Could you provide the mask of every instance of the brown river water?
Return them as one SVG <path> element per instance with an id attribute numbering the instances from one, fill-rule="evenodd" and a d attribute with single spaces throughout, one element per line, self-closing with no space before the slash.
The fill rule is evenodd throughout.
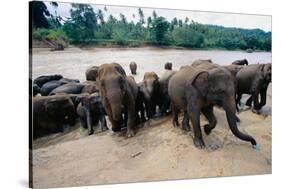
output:
<path id="1" fill-rule="evenodd" d="M 160 75 L 164 68 L 164 64 L 167 62 L 173 62 L 173 69 L 178 70 L 180 66 L 190 64 L 197 59 L 212 59 L 213 62 L 223 65 L 231 64 L 233 61 L 246 58 L 250 64 L 257 63 L 266 63 L 271 62 L 271 52 L 259 52 L 249 53 L 242 51 L 205 50 L 168 49 L 149 47 L 145 47 L 143 48 L 91 48 L 87 49 L 73 48 L 68 48 L 63 51 L 54 51 L 52 52 L 48 49 L 34 49 L 32 58 L 33 66 L 33 79 L 41 75 L 52 74 L 61 74 L 65 77 L 77 79 L 81 81 L 85 81 L 85 70 L 92 65 L 99 65 L 106 63 L 116 62 L 122 65 L 128 75 L 129 75 L 129 65 L 131 61 L 135 61 L 138 65 L 137 74 L 134 78 L 138 81 L 141 80 L 145 72 L 149 71 L 153 71 Z"/>

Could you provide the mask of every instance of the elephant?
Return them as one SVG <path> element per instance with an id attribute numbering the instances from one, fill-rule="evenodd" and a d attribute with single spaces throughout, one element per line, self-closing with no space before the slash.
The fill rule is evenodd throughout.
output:
<path id="1" fill-rule="evenodd" d="M 60 82 L 65 83 L 79 83 L 81 82 L 77 79 L 63 78 L 59 80 Z"/>
<path id="2" fill-rule="evenodd" d="M 135 134 L 136 112 L 135 107 L 136 107 L 135 103 L 137 98 L 138 88 L 136 83 L 131 77 L 127 77 L 125 72 L 121 65 L 117 63 L 111 63 L 109 64 L 104 64 L 99 67 L 97 81 L 100 92 L 102 98 L 102 102 L 109 119 L 112 124 L 112 130 L 115 132 L 120 131 L 122 125 L 127 126 L 127 130 L 126 137 L 133 137 Z M 124 113 L 124 118 L 122 117 Z"/>
<path id="3" fill-rule="evenodd" d="M 61 93 L 73 94 L 77 94 L 81 93 L 82 89 L 86 86 L 84 84 L 78 83 L 68 83 L 58 87 L 51 91 L 49 95 L 53 95 Z"/>
<path id="4" fill-rule="evenodd" d="M 217 124 L 216 118 L 213 112 L 213 108 L 215 105 L 223 108 L 226 114 L 226 116 L 230 129 L 235 136 L 242 140 L 251 142 L 252 146 L 256 146 L 256 141 L 252 136 L 244 134 L 238 130 L 236 122 L 235 95 L 235 86 L 232 75 L 230 73 L 226 68 L 219 67 L 208 70 L 198 70 L 191 66 L 186 66 L 185 68 L 180 70 L 171 77 L 168 87 L 168 93 L 171 99 L 172 110 L 173 114 L 173 126 L 179 126 L 178 119 L 178 114 L 182 109 L 184 112 L 184 117 L 182 124 L 183 129 L 190 131 L 189 119 L 191 119 L 194 135 L 193 141 L 195 146 L 199 148 L 204 148 L 205 144 L 203 140 L 200 125 L 200 111 L 206 117 L 209 123 L 204 126 L 204 130 L 206 134 L 210 134 Z"/>
<path id="5" fill-rule="evenodd" d="M 244 67 L 238 72 L 236 76 L 238 84 L 237 92 L 236 105 L 237 110 L 239 111 L 238 104 L 240 104 L 240 99 L 241 101 L 242 94 L 249 94 L 252 96 L 247 100 L 246 105 L 248 106 L 252 106 L 252 101 L 254 101 L 254 107 L 253 111 L 255 112 L 261 109 L 266 103 L 267 90 L 268 86 L 271 81 L 271 63 L 266 63 L 268 64 L 252 64 L 248 66 Z M 261 99 L 259 103 L 259 94 Z"/>
<path id="6" fill-rule="evenodd" d="M 33 97 L 33 137 L 36 138 L 44 136 L 52 133 L 63 132 L 64 126 L 71 126 L 75 124 L 75 111 L 73 103 L 68 95 L 57 95 L 53 96 L 39 96 Z"/>
<path id="7" fill-rule="evenodd" d="M 248 63 L 247 59 L 243 59 L 241 60 L 237 60 L 233 62 L 232 61 L 232 65 L 248 65 Z"/>
<path id="8" fill-rule="evenodd" d="M 172 70 L 172 63 L 171 62 L 167 62 L 164 66 L 164 69 L 167 70 Z"/>
<path id="9" fill-rule="evenodd" d="M 136 75 L 137 65 L 135 62 L 131 62 L 129 66 L 130 66 L 131 74 Z"/>
<path id="10" fill-rule="evenodd" d="M 50 81 L 55 80 L 59 80 L 63 78 L 63 76 L 61 75 L 46 75 L 38 77 L 32 81 L 40 87 L 42 87 L 42 85 Z"/>
<path id="11" fill-rule="evenodd" d="M 105 114 L 104 109 L 102 105 L 100 94 L 97 92 L 81 97 L 78 97 L 77 101 L 81 101 L 80 102 L 77 108 L 77 113 L 79 117 L 81 124 L 82 127 L 88 129 L 88 135 L 90 135 L 94 133 L 93 126 L 96 126 L 100 120 L 101 128 L 101 130 L 104 131 L 108 129 L 105 117 Z"/>
<path id="12" fill-rule="evenodd" d="M 91 94 L 99 91 L 97 83 L 94 81 L 84 81 L 86 82 L 81 83 L 85 85 L 81 91 L 81 93 L 87 93 Z"/>
<path id="13" fill-rule="evenodd" d="M 91 81 L 96 81 L 97 75 L 98 75 L 98 71 L 99 67 L 97 66 L 93 66 L 87 69 L 85 74 L 86 76 L 86 80 Z"/>
<path id="14" fill-rule="evenodd" d="M 161 98 L 162 103 L 161 104 L 161 113 L 165 115 L 166 114 L 170 112 L 170 98 L 168 92 L 168 84 L 170 79 L 176 72 L 177 71 L 167 70 L 161 75 L 161 76 L 159 80 L 159 86 L 160 94 L 158 98 Z"/>
<path id="15" fill-rule="evenodd" d="M 36 84 L 34 82 L 33 87 L 33 96 L 37 96 L 35 95 L 40 94 L 40 87 Z"/>
<path id="16" fill-rule="evenodd" d="M 144 77 L 142 82 L 140 85 L 140 90 L 144 93 L 145 97 L 145 105 L 147 116 L 149 119 L 153 117 L 156 113 L 156 108 L 157 104 L 160 108 L 162 101 L 160 94 L 160 88 L 159 79 L 158 75 L 154 72 L 146 72 L 144 75 Z"/>

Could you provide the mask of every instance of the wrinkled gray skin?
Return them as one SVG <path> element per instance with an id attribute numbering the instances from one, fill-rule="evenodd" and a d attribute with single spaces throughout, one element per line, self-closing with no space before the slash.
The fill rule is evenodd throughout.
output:
<path id="1" fill-rule="evenodd" d="M 93 66 L 87 69 L 85 74 L 86 76 L 86 80 L 91 81 L 96 81 L 96 80 L 98 76 L 98 68 L 100 67 L 96 66 Z"/>
<path id="2" fill-rule="evenodd" d="M 176 72 L 177 71 L 167 70 L 162 74 L 162 75 L 159 80 L 159 85 L 160 93 L 159 98 L 161 98 L 162 104 L 161 109 L 161 113 L 165 115 L 166 114 L 170 112 L 170 98 L 168 92 L 168 84 L 170 79 Z"/>
<path id="3" fill-rule="evenodd" d="M 63 78 L 59 80 L 53 80 L 46 83 L 42 86 L 40 90 L 40 94 L 43 96 L 48 96 L 52 91 L 58 87 L 68 83 L 79 83 L 79 80 L 75 79 Z"/>
<path id="4" fill-rule="evenodd" d="M 63 128 L 66 126 L 70 126 L 75 124 L 75 112 L 74 105 L 68 95 L 56 95 L 54 96 L 37 96 L 33 98 L 33 137 L 36 138 L 44 136 L 52 133 L 63 132 Z"/>
<path id="5" fill-rule="evenodd" d="M 164 66 L 164 69 L 167 70 L 172 70 L 172 63 L 171 62 L 167 62 Z"/>
<path id="6" fill-rule="evenodd" d="M 137 85 L 131 77 L 127 77 L 125 72 L 123 68 L 119 64 L 115 63 L 109 64 L 104 64 L 99 67 L 97 81 L 102 99 L 103 105 L 111 123 L 112 123 L 112 130 L 115 132 L 121 130 L 122 125 L 127 126 L 127 137 L 131 137 L 135 135 L 136 113 L 135 106 L 136 106 L 135 102 L 137 97 L 138 89 Z M 122 117 L 124 112 L 124 118 Z"/>
<path id="7" fill-rule="evenodd" d="M 59 80 L 63 78 L 63 76 L 61 75 L 43 75 L 45 76 L 40 76 L 35 79 L 34 79 L 33 83 L 37 84 L 39 87 L 43 87 L 41 86 L 48 82 L 54 80 Z"/>
<path id="8" fill-rule="evenodd" d="M 98 84 L 94 81 L 86 81 L 82 83 L 85 85 L 81 91 L 81 93 L 87 93 L 91 94 L 99 91 L 98 86 Z"/>
<path id="9" fill-rule="evenodd" d="M 221 67 L 215 68 L 205 71 L 200 71 L 190 66 L 186 66 L 171 77 L 168 87 L 168 92 L 171 100 L 173 115 L 173 122 L 174 126 L 179 126 L 178 119 L 178 114 L 182 109 L 184 112 L 184 118 L 182 123 L 183 129 L 190 130 L 189 123 L 189 119 L 191 119 L 194 133 L 194 145 L 199 148 L 203 148 L 205 144 L 203 140 L 200 125 L 200 111 L 206 117 L 209 123 L 204 126 L 204 130 L 206 134 L 210 134 L 215 127 L 217 122 L 216 118 L 213 112 L 213 107 L 216 105 L 222 107 L 225 111 L 228 123 L 231 130 L 234 135 L 242 140 L 251 142 L 252 146 L 257 144 L 254 138 L 239 131 L 236 124 L 235 95 L 235 86 L 232 75 L 226 69 Z"/>
<path id="10" fill-rule="evenodd" d="M 129 66 L 130 66 L 131 74 L 136 75 L 137 65 L 135 62 L 131 62 Z"/>
<path id="11" fill-rule="evenodd" d="M 234 82 L 235 88 L 235 94 L 237 90 L 237 81 L 236 76 L 239 70 L 243 68 L 243 66 L 235 65 L 231 65 L 221 66 L 212 62 L 211 60 L 204 60 L 200 59 L 195 61 L 190 65 L 193 67 L 197 69 L 198 70 L 205 71 L 210 70 L 216 68 L 226 68 L 230 73 Z M 236 115 L 236 119 L 239 123 L 240 121 L 240 120 Z"/>
<path id="12" fill-rule="evenodd" d="M 236 76 L 238 84 L 237 92 L 237 96 L 236 100 L 237 110 L 239 110 L 238 105 L 240 102 L 243 93 L 244 94 L 249 94 L 252 96 L 247 100 L 246 105 L 251 106 L 252 106 L 252 101 L 254 101 L 254 111 L 257 111 L 261 109 L 266 103 L 267 90 L 268 86 L 271 81 L 271 63 L 267 63 L 269 64 L 253 64 L 246 67 L 244 67 L 238 72 Z M 259 94 L 261 99 L 259 103 L 259 101 Z"/>
<path id="13" fill-rule="evenodd" d="M 51 91 L 49 95 L 53 95 L 61 93 L 73 94 L 77 94 L 81 93 L 82 89 L 86 86 L 84 84 L 78 83 L 68 83 L 58 87 Z"/>
<path id="14" fill-rule="evenodd" d="M 99 121 L 101 125 L 101 130 L 104 131 L 108 129 L 107 126 L 105 116 L 104 109 L 102 105 L 101 98 L 98 92 L 85 96 L 77 99 L 80 102 L 77 108 L 77 113 L 79 117 L 81 124 L 82 127 L 88 129 L 88 135 L 90 135 L 94 133 L 94 131 L 93 127 L 98 125 Z"/>
<path id="15" fill-rule="evenodd" d="M 158 75 L 154 72 L 146 72 L 144 75 L 144 77 L 142 83 L 140 83 L 140 89 L 144 95 L 145 97 L 145 105 L 147 116 L 149 119 L 153 117 L 156 113 L 156 108 L 157 104 L 160 108 L 161 106 L 162 100 L 160 94 L 160 90 L 159 79 Z"/>
<path id="16" fill-rule="evenodd" d="M 248 65 L 248 63 L 247 59 L 243 59 L 241 60 L 237 60 L 231 63 L 234 65 Z"/>

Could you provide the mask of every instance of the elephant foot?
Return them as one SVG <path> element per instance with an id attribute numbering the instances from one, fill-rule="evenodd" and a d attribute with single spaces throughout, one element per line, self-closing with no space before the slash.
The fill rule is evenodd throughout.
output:
<path id="1" fill-rule="evenodd" d="M 209 124 L 205 124 L 207 125 L 204 125 L 204 132 L 208 135 L 211 133 L 212 129 Z"/>
<path id="2" fill-rule="evenodd" d="M 108 130 L 108 127 L 105 126 L 101 128 L 101 130 L 102 132 Z"/>
<path id="3" fill-rule="evenodd" d="M 193 140 L 194 144 L 197 148 L 201 149 L 205 148 L 205 144 L 203 140 L 198 138 L 194 138 Z"/>
<path id="4" fill-rule="evenodd" d="M 92 130 L 88 131 L 88 135 L 92 135 L 94 132 L 95 131 Z"/>
<path id="5" fill-rule="evenodd" d="M 121 127 L 116 127 L 112 128 L 112 131 L 115 132 L 121 131 Z"/>
<path id="6" fill-rule="evenodd" d="M 259 110 L 253 108 L 252 111 L 252 112 L 256 114 L 260 114 Z"/>
<path id="7" fill-rule="evenodd" d="M 126 134 L 127 138 L 131 138 L 131 137 L 135 136 L 135 134 L 133 130 L 128 130 L 127 128 L 127 133 Z"/>
<path id="8" fill-rule="evenodd" d="M 188 132 L 191 131 L 190 125 L 189 124 L 187 125 L 183 124 L 182 127 L 182 129 Z"/>
<path id="9" fill-rule="evenodd" d="M 179 125 L 178 121 L 175 121 L 174 119 L 173 124 L 174 127 L 179 127 Z"/>

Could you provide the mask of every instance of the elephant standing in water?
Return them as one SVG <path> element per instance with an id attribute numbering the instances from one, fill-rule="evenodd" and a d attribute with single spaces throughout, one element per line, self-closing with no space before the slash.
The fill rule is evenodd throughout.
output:
<path id="1" fill-rule="evenodd" d="M 244 60 L 237 60 L 233 62 L 232 61 L 232 65 L 248 65 L 248 63 L 247 59 L 242 59 Z"/>
<path id="2" fill-rule="evenodd" d="M 190 118 L 193 126 L 194 136 L 194 145 L 199 148 L 203 148 L 205 144 L 203 140 L 200 125 L 200 111 L 206 117 L 209 123 L 204 126 L 204 130 L 206 134 L 210 134 L 217 124 L 216 118 L 213 112 L 213 107 L 216 105 L 222 107 L 225 111 L 228 123 L 231 130 L 234 135 L 242 140 L 251 142 L 251 144 L 255 146 L 256 142 L 254 138 L 239 131 L 236 124 L 235 93 L 235 85 L 232 76 L 229 71 L 221 67 L 215 68 L 205 71 L 200 71 L 190 66 L 186 66 L 171 77 L 168 87 L 168 92 L 171 100 L 173 115 L 173 123 L 175 126 L 179 126 L 178 119 L 178 114 L 180 110 L 184 110 L 184 118 L 182 124 L 184 129 L 190 130 L 189 119 Z"/>
<path id="3" fill-rule="evenodd" d="M 77 98 L 78 102 L 79 100 L 80 102 L 77 108 L 77 113 L 80 119 L 81 125 L 83 128 L 87 128 L 88 130 L 88 135 L 90 135 L 94 133 L 93 126 L 97 125 L 100 120 L 101 128 L 102 131 L 109 129 L 107 127 L 104 109 L 102 105 L 101 98 L 98 92 L 96 92 L 91 94 L 80 97 Z"/>
<path id="4" fill-rule="evenodd" d="M 131 74 L 136 75 L 137 65 L 135 62 L 131 62 L 129 66 L 130 66 Z"/>
<path id="5" fill-rule="evenodd" d="M 104 64 L 99 67 L 97 80 L 100 91 L 101 96 L 103 105 L 111 123 L 112 123 L 112 131 L 120 131 L 122 124 L 127 125 L 127 137 L 131 137 L 135 135 L 134 129 L 136 122 L 136 113 L 135 106 L 136 106 L 135 102 L 137 97 L 138 91 L 138 87 L 135 81 L 131 77 L 127 77 L 125 72 L 123 68 L 119 64 L 115 63 L 109 64 Z M 123 118 L 123 113 L 125 114 Z"/>
<path id="6" fill-rule="evenodd" d="M 241 101 L 242 94 L 249 94 L 252 96 L 247 100 L 246 105 L 248 106 L 252 106 L 252 101 L 254 101 L 254 111 L 258 111 L 259 110 L 266 104 L 266 100 L 267 90 L 268 86 L 271 81 L 271 63 L 267 63 L 269 64 L 255 64 L 244 67 L 238 72 L 236 76 L 238 84 L 237 93 L 236 104 L 238 111 L 238 104 L 240 104 L 240 99 Z M 260 103 L 259 101 L 259 96 L 260 94 L 261 99 Z"/>

